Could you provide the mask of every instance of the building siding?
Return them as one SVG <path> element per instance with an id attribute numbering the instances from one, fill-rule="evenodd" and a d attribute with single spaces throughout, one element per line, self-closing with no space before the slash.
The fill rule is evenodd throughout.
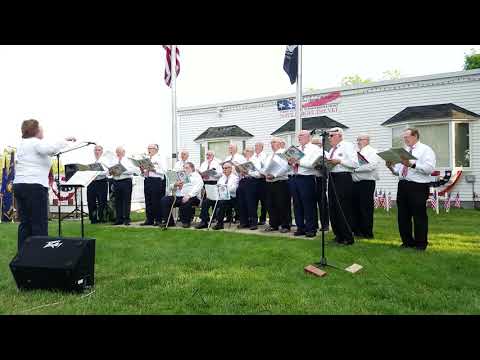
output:
<path id="1" fill-rule="evenodd" d="M 420 78 L 410 82 L 406 79 L 394 85 L 369 86 L 363 89 L 340 89 L 342 94 L 337 113 L 324 113 L 329 117 L 349 127 L 345 134 L 346 141 L 354 141 L 358 134 L 365 132 L 371 135 L 371 145 L 379 151 L 390 148 L 392 143 L 391 128 L 381 126 L 382 123 L 407 107 L 445 103 L 453 103 L 476 113 L 480 113 L 480 70 L 456 73 Z M 262 101 L 258 99 L 226 104 L 217 104 L 210 106 L 201 106 L 196 108 L 180 109 L 178 113 L 180 141 L 181 146 L 190 152 L 191 159 L 195 164 L 199 164 L 200 156 L 200 146 L 192 140 L 211 126 L 237 125 L 255 136 L 247 141 L 247 145 L 252 145 L 258 141 L 264 142 L 266 151 L 270 151 L 269 142 L 271 138 L 270 134 L 290 119 L 281 117 L 275 101 L 291 96 L 280 96 Z M 470 127 L 471 147 L 471 167 L 466 173 L 475 175 L 480 183 L 480 120 L 472 122 Z M 377 183 L 377 188 L 392 193 L 392 198 L 396 198 L 397 179 L 383 165 L 380 169 L 380 179 Z M 462 200 L 472 201 L 472 186 L 463 180 L 454 189 L 453 194 L 459 192 Z M 224 108 L 220 117 L 217 112 L 217 108 Z M 317 95 L 323 95 L 327 91 L 319 91 Z"/>

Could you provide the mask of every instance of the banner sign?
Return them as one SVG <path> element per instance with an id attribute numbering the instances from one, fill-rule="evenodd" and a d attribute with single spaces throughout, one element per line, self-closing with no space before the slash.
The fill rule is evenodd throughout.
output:
<path id="1" fill-rule="evenodd" d="M 328 113 L 338 113 L 339 100 L 341 97 L 341 93 L 338 91 L 336 91 L 321 97 L 317 99 L 310 99 L 308 102 L 304 101 L 302 105 L 302 111 L 301 113 L 302 117 L 309 117 L 323 114 Z M 296 103 L 295 99 L 284 99 L 277 101 L 277 109 L 280 113 L 281 118 L 290 118 L 295 117 L 295 113 Z"/>

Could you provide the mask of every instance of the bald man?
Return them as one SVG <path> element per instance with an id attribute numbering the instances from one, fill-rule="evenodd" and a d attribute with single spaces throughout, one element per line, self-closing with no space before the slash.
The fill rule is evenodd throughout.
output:
<path id="1" fill-rule="evenodd" d="M 106 210 L 107 202 L 108 184 L 107 179 L 108 171 L 105 165 L 102 164 L 101 159 L 103 152 L 103 147 L 97 144 L 94 149 L 94 157 L 95 159 L 94 163 L 98 163 L 105 169 L 104 173 L 97 176 L 94 181 L 91 182 L 87 188 L 87 200 L 89 217 L 91 224 L 95 224 L 99 222 L 106 222 Z"/>
<path id="2" fill-rule="evenodd" d="M 137 174 L 139 173 L 130 160 L 125 157 L 125 149 L 120 146 L 116 148 L 116 153 L 118 160 L 118 164 L 123 165 L 127 170 L 118 176 L 113 176 L 114 184 L 114 195 L 116 214 L 116 221 L 113 225 L 130 225 L 131 199 L 133 183 L 133 175 Z"/>
<path id="3" fill-rule="evenodd" d="M 321 155 L 321 150 L 315 145 L 311 143 L 311 137 L 310 132 L 306 130 L 301 130 L 298 135 L 299 148 L 305 155 L 298 162 L 292 159 L 288 162 L 293 168 L 293 173 L 289 181 L 289 187 L 293 198 L 295 219 L 297 229 L 293 236 L 298 236 L 315 237 L 318 229 L 318 217 L 316 214 L 316 176 L 318 172 L 313 166 L 314 161 Z"/>

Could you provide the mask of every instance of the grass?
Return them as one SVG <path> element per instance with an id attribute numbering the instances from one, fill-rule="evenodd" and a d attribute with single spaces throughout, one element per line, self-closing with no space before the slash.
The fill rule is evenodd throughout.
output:
<path id="1" fill-rule="evenodd" d="M 379 210 L 375 216 L 375 240 L 359 240 L 351 247 L 336 246 L 328 233 L 326 252 L 328 261 L 343 268 L 356 262 L 365 267 L 355 275 L 335 269 L 327 269 L 328 275 L 320 279 L 303 273 L 303 267 L 318 260 L 320 255 L 320 241 L 192 230 L 170 230 L 163 232 L 158 229 L 122 228 L 86 225 L 86 236 L 96 237 L 96 286 L 93 294 L 77 295 L 43 291 L 19 292 L 7 265 L 16 252 L 16 224 L 0 224 L 0 314 L 480 314 L 480 237 L 478 233 L 480 211 L 452 209 L 450 214 L 430 215 L 430 246 L 426 252 L 399 248 L 400 243 L 395 212 L 388 214 Z M 64 236 L 79 236 L 79 223 L 64 222 Z M 50 223 L 51 235 L 56 232 L 56 221 Z M 144 216 L 138 213 L 135 218 L 139 220 Z"/>

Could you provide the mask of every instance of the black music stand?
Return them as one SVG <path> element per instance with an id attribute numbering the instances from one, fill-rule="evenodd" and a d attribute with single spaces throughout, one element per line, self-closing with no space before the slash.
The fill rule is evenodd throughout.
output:
<path id="1" fill-rule="evenodd" d="M 71 185 L 67 186 L 63 186 L 60 183 L 60 156 L 63 154 L 91 145 L 93 143 L 86 143 L 82 145 L 74 148 L 61 151 L 55 154 L 57 161 L 57 177 L 56 182 L 58 191 L 60 196 L 62 186 L 63 187 L 65 188 L 68 187 L 72 187 Z M 58 204 L 58 236 L 61 237 L 61 223 L 62 219 L 61 212 L 61 204 L 60 197 L 59 195 Z M 82 226 L 82 239 L 84 234 L 83 221 L 83 194 L 81 192 L 81 218 Z M 76 187 L 75 190 L 76 192 Z"/>

